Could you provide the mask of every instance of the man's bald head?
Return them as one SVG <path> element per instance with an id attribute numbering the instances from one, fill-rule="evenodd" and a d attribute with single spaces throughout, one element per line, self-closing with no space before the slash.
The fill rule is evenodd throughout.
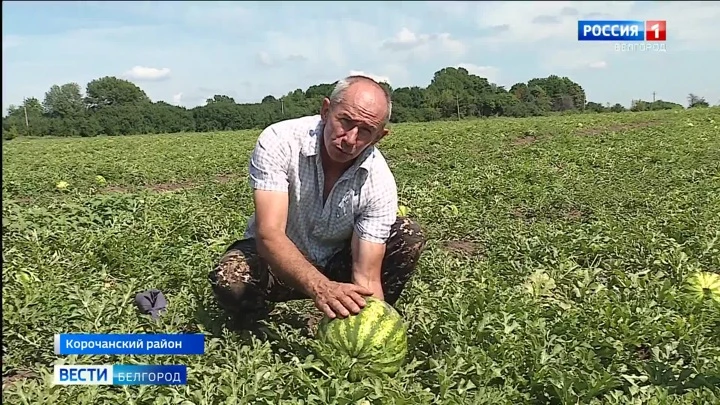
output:
<path id="1" fill-rule="evenodd" d="M 388 132 L 386 126 L 390 119 L 392 106 L 391 97 L 385 89 L 375 81 L 365 76 L 350 76 L 338 82 L 329 98 L 324 98 L 321 112 L 321 116 L 324 122 L 323 140 L 328 157 L 334 162 L 344 165 L 354 160 L 365 149 L 381 140 Z"/>
<path id="2" fill-rule="evenodd" d="M 374 101 L 375 107 L 382 109 L 382 121 L 385 126 L 389 122 L 392 111 L 392 103 L 391 96 L 386 89 L 374 80 L 368 77 L 360 75 L 353 75 L 345 78 L 337 82 L 329 98 L 332 106 L 347 102 L 362 102 L 358 99 L 350 100 L 354 97 L 359 97 L 363 99 L 362 101 L 369 102 Z M 382 106 L 377 102 L 383 100 Z"/>

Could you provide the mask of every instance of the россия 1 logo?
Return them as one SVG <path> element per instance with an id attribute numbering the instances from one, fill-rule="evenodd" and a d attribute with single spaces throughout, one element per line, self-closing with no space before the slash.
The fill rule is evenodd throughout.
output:
<path id="1" fill-rule="evenodd" d="M 665 42 L 667 39 L 667 27 L 666 20 L 578 20 L 578 41 L 611 41 L 616 42 L 616 50 L 622 46 L 622 50 L 636 50 L 635 48 L 644 48 L 641 50 L 666 51 Z M 652 42 L 649 44 L 637 44 L 637 42 Z M 631 44 L 624 44 L 624 42 L 631 42 Z"/>

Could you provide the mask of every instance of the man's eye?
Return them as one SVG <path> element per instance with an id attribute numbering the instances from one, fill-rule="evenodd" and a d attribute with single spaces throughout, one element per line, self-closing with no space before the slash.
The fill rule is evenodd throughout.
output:
<path id="1" fill-rule="evenodd" d="M 358 127 L 358 130 L 362 130 L 364 128 L 360 127 L 361 124 L 353 120 L 349 119 L 342 119 L 344 120 L 342 124 L 345 127 L 348 129 L 352 129 L 353 128 Z"/>
<path id="2" fill-rule="evenodd" d="M 351 129 L 355 127 L 358 127 L 358 131 L 361 136 L 369 136 L 372 132 L 372 130 L 365 126 L 359 126 L 362 125 L 350 119 L 346 118 L 340 118 L 339 120 L 342 126 L 347 130 Z"/>

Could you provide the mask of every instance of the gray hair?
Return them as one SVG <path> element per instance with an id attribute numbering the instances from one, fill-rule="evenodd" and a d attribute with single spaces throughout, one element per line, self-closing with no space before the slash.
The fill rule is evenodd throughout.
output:
<path id="1" fill-rule="evenodd" d="M 392 105 L 391 94 L 375 80 L 367 76 L 359 75 L 352 75 L 338 81 L 335 86 L 329 98 L 332 105 L 336 105 L 342 102 L 346 91 L 353 84 L 362 81 L 368 81 L 373 83 L 383 91 L 387 102 L 387 111 L 382 124 L 387 125 L 390 120 L 392 109 Z"/>

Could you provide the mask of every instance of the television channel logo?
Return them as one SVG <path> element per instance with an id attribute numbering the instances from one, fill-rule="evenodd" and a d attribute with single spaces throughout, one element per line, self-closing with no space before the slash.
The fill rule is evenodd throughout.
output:
<path id="1" fill-rule="evenodd" d="M 112 365 L 54 365 L 53 385 L 183 385 L 187 384 L 187 365 L 138 365 L 114 364 Z"/>
<path id="2" fill-rule="evenodd" d="M 611 41 L 622 42 L 626 41 L 647 42 L 665 42 L 667 39 L 667 24 L 666 20 L 578 20 L 578 41 Z"/>

